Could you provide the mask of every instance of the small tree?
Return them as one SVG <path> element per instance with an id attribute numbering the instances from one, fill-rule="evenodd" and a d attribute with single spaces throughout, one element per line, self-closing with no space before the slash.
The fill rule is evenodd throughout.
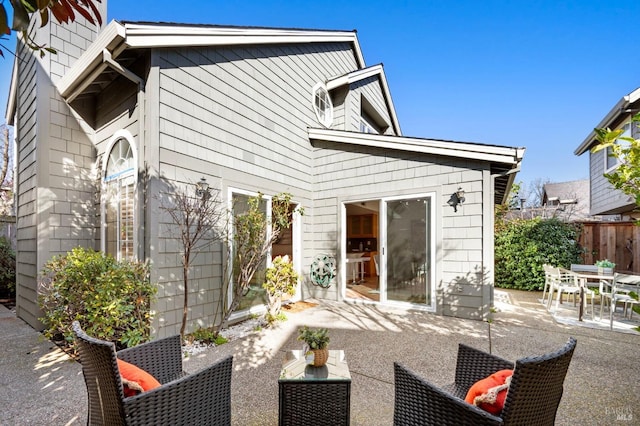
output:
<path id="1" fill-rule="evenodd" d="M 640 140 L 625 136 L 621 136 L 624 131 L 623 129 L 613 130 L 607 128 L 605 129 L 595 129 L 597 139 L 600 143 L 592 148 L 591 152 L 594 153 L 603 150 L 610 149 L 611 153 L 618 161 L 618 166 L 610 172 L 603 175 L 611 183 L 613 187 L 634 198 L 636 206 L 640 206 Z M 632 118 L 632 125 L 636 123 L 640 122 L 640 112 Z"/>
<path id="2" fill-rule="evenodd" d="M 274 259 L 271 267 L 267 268 L 265 282 L 262 287 L 267 291 L 268 299 L 268 307 L 267 320 L 271 322 L 276 320 L 281 311 L 282 299 L 284 295 L 294 296 L 297 283 L 299 277 L 293 266 L 288 256 L 283 256 L 278 256 Z"/>
<path id="3" fill-rule="evenodd" d="M 44 315 L 41 319 L 45 327 L 44 335 L 49 338 L 64 340 L 70 347 L 73 343 L 72 322 L 77 319 L 88 334 L 101 339 L 115 342 L 118 348 L 131 347 L 148 340 L 150 334 L 151 300 L 156 291 L 156 286 L 149 282 L 148 265 L 138 262 L 118 261 L 111 256 L 88 249 L 77 247 L 65 255 L 52 257 L 43 267 L 40 288 L 39 303 Z"/>
<path id="4" fill-rule="evenodd" d="M 181 261 L 183 273 L 183 306 L 182 321 L 180 331 L 181 338 L 184 339 L 188 313 L 189 274 L 193 261 L 199 252 L 212 244 L 223 240 L 224 224 L 226 214 L 221 204 L 217 190 L 213 195 L 207 185 L 206 187 L 198 187 L 196 196 L 184 189 L 175 190 L 171 201 L 167 199 L 160 199 L 160 208 L 168 213 L 177 228 L 177 238 L 182 246 L 182 252 Z M 223 292 L 227 285 L 222 284 Z M 206 183 L 203 178 L 201 184 Z"/>
<path id="5" fill-rule="evenodd" d="M 230 316 L 237 308 L 243 296 L 248 290 L 252 279 L 257 270 L 261 267 L 273 244 L 280 238 L 282 231 L 289 228 L 293 222 L 293 212 L 291 208 L 291 194 L 281 193 L 271 198 L 271 218 L 261 209 L 262 193 L 248 199 L 248 209 L 243 213 L 236 215 L 233 219 L 233 236 L 228 247 L 234 247 L 231 255 L 233 267 L 232 273 L 233 281 L 232 301 L 226 310 L 222 323 L 226 322 Z M 302 209 L 298 209 L 299 214 L 303 214 Z"/>

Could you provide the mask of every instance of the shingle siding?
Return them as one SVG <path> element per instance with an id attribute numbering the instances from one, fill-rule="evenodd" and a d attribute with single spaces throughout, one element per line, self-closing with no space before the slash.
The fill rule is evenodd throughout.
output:
<path id="1" fill-rule="evenodd" d="M 151 54 L 152 67 L 158 70 L 158 174 L 169 184 L 187 188 L 201 176 L 206 176 L 213 188 L 223 188 L 223 198 L 228 187 L 272 194 L 283 192 L 293 193 L 295 201 L 307 206 L 311 205 L 313 150 L 308 140 L 307 127 L 319 125 L 312 106 L 312 88 L 317 83 L 353 70 L 356 62 L 349 44 L 312 45 L 252 46 L 240 48 L 204 48 L 160 49 Z M 167 233 L 152 233 L 150 238 L 158 240 L 158 255 L 167 261 L 156 265 L 159 288 L 157 307 L 167 308 L 153 323 L 159 336 L 175 333 L 181 320 L 182 299 L 174 295 L 181 283 L 182 271 L 176 260 L 181 249 L 169 241 Z M 214 252 L 213 267 L 197 258 L 193 269 L 203 277 L 191 284 L 189 320 L 209 325 L 220 312 L 212 310 L 221 293 L 222 251 Z M 172 222 L 163 215 L 157 226 L 170 227 Z M 312 210 L 307 208 L 304 223 Z"/>
<path id="2" fill-rule="evenodd" d="M 60 50 L 59 54 L 46 53 L 41 59 L 22 43 L 18 43 L 18 85 L 15 135 L 18 153 L 17 172 L 19 179 L 17 195 L 17 218 L 18 222 L 16 259 L 18 315 L 35 328 L 42 327 L 37 318 L 42 316 L 37 304 L 38 272 L 53 255 L 61 254 L 78 245 L 94 247 L 95 243 L 94 200 L 93 176 L 91 168 L 95 154 L 88 136 L 81 129 L 81 125 L 51 84 L 59 80 L 82 52 L 95 38 L 97 29 L 84 26 L 82 17 L 78 17 L 74 23 L 65 24 L 65 29 L 55 22 L 37 30 L 38 43 L 44 43 Z"/>
<path id="3" fill-rule="evenodd" d="M 487 281 L 476 277 L 476 270 L 483 271 L 487 278 L 494 265 L 484 265 L 482 254 L 485 222 L 482 213 L 484 195 L 482 189 L 484 165 L 468 161 L 446 160 L 444 167 L 442 157 L 414 154 L 404 154 L 383 150 L 323 142 L 317 142 L 314 172 L 315 180 L 315 205 L 321 204 L 323 208 L 315 208 L 313 214 L 313 224 L 308 230 L 312 235 L 311 255 L 306 260 L 312 259 L 314 253 L 328 253 L 339 259 L 341 250 L 339 241 L 340 227 L 339 206 L 341 202 L 378 199 L 384 196 L 430 192 L 435 191 L 439 196 L 435 200 L 436 245 L 437 249 L 436 258 L 441 260 L 441 270 L 434 269 L 436 277 L 437 310 L 447 315 L 476 318 L 486 315 L 482 292 L 487 290 Z M 339 284 L 337 280 L 328 290 L 309 285 L 305 292 L 313 297 L 339 298 Z M 456 214 L 447 203 L 450 196 L 460 186 L 464 187 L 466 200 Z M 339 199 L 335 197 L 335 193 L 343 195 Z"/>
<path id="4" fill-rule="evenodd" d="M 591 200 L 590 215 L 597 215 L 606 214 L 612 211 L 633 204 L 630 200 L 629 197 L 620 191 L 614 189 L 604 176 L 605 170 L 605 151 L 603 150 L 594 153 L 590 153 L 590 196 Z"/>

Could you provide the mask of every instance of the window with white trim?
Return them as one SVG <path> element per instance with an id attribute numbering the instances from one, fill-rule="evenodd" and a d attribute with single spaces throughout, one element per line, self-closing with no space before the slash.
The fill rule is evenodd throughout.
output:
<path id="1" fill-rule="evenodd" d="M 136 180 L 135 153 L 130 138 L 123 136 L 114 136 L 111 148 L 107 155 L 103 183 L 104 194 L 103 201 L 103 250 L 119 260 L 135 260 L 135 194 Z"/>
<path id="2" fill-rule="evenodd" d="M 324 84 L 318 82 L 313 89 L 313 105 L 314 111 L 319 122 L 326 127 L 331 127 L 333 120 L 333 105 L 329 94 Z"/>

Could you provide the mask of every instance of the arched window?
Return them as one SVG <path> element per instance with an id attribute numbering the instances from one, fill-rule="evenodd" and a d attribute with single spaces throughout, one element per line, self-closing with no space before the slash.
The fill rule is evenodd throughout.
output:
<path id="1" fill-rule="evenodd" d="M 135 232 L 136 168 L 135 151 L 131 134 L 125 131 L 116 133 L 112 139 L 111 146 L 106 155 L 104 167 L 102 215 L 102 247 L 105 252 L 114 256 L 119 260 L 132 260 L 136 259 L 135 248 Z"/>

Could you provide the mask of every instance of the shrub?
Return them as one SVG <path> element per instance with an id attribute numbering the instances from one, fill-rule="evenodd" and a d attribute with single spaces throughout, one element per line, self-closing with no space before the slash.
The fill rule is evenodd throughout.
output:
<path id="1" fill-rule="evenodd" d="M 538 218 L 529 220 L 518 220 L 507 222 L 496 231 L 495 238 L 495 287 L 525 290 L 542 290 L 545 280 L 542 265 L 546 263 L 567 268 L 573 263 L 581 263 L 581 249 L 578 243 L 580 230 L 576 225 L 564 223 L 556 219 L 543 219 Z"/>
<path id="2" fill-rule="evenodd" d="M 92 250 L 77 247 L 65 255 L 54 257 L 45 264 L 42 273 L 41 294 L 38 301 L 45 315 L 41 319 L 45 327 L 44 333 L 47 338 L 64 340 L 66 346 L 73 346 L 73 335 L 71 324 L 73 320 L 78 320 L 87 334 L 97 338 L 114 342 L 119 349 L 134 346 L 148 340 L 150 335 L 150 306 L 151 300 L 157 288 L 149 282 L 147 265 L 137 262 L 119 262 L 112 257 Z"/>
<path id="3" fill-rule="evenodd" d="M 0 298 L 6 297 L 9 298 L 15 298 L 15 286 L 16 274 L 15 276 L 16 264 L 15 253 L 11 246 L 10 241 L 5 237 L 0 237 Z"/>

